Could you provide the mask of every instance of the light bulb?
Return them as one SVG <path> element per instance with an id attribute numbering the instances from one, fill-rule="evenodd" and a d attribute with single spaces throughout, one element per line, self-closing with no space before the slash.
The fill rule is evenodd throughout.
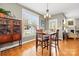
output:
<path id="1" fill-rule="evenodd" d="M 49 18 L 51 18 L 51 15 L 49 15 Z"/>
<path id="2" fill-rule="evenodd" d="M 48 17 L 49 15 L 47 12 L 46 16 Z"/>
<path id="3" fill-rule="evenodd" d="M 44 18 L 46 18 L 46 15 L 44 15 Z"/>

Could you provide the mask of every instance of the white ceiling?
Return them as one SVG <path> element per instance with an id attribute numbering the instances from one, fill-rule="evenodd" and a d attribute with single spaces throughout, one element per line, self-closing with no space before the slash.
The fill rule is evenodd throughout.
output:
<path id="1" fill-rule="evenodd" d="M 66 13 L 64 14 L 68 17 L 74 17 L 79 18 L 79 3 L 48 3 L 48 5 L 49 13 L 53 15 L 53 14 L 62 13 Z M 24 6 L 37 12 L 43 15 L 47 13 L 46 12 L 47 4 L 45 3 L 19 3 Z"/>

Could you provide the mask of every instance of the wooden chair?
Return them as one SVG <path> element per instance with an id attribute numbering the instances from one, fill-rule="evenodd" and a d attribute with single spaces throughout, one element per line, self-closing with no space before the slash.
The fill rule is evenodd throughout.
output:
<path id="1" fill-rule="evenodd" d="M 57 48 L 59 51 L 59 30 L 57 30 L 56 33 L 52 34 L 51 35 L 51 47 L 55 47 L 55 50 L 57 56 Z M 51 53 L 51 52 L 50 51 L 50 53 Z"/>
<path id="2" fill-rule="evenodd" d="M 43 50 L 46 46 L 48 50 L 48 41 L 49 37 L 45 35 L 47 34 L 43 33 L 43 31 L 41 30 L 37 30 L 36 33 L 36 52 L 38 50 L 38 46 L 41 46 L 42 50 L 42 56 L 43 54 Z"/>

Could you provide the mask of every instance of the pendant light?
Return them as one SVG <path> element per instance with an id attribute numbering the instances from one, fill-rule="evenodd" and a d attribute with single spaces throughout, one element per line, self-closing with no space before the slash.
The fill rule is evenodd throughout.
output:
<path id="1" fill-rule="evenodd" d="M 47 4 L 46 14 L 44 16 L 45 19 L 50 19 L 51 17 L 50 13 L 49 15 L 48 3 Z"/>

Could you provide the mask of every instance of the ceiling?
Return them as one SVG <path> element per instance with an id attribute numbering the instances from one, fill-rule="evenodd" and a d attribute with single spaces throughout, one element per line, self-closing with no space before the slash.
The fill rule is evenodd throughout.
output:
<path id="1" fill-rule="evenodd" d="M 60 13 L 64 13 L 67 17 L 72 17 L 79 18 L 79 3 L 48 3 L 48 6 L 49 12 L 51 15 Z M 32 10 L 34 10 L 34 11 L 43 15 L 46 14 L 47 4 L 45 3 L 19 3 L 22 5 Z"/>

